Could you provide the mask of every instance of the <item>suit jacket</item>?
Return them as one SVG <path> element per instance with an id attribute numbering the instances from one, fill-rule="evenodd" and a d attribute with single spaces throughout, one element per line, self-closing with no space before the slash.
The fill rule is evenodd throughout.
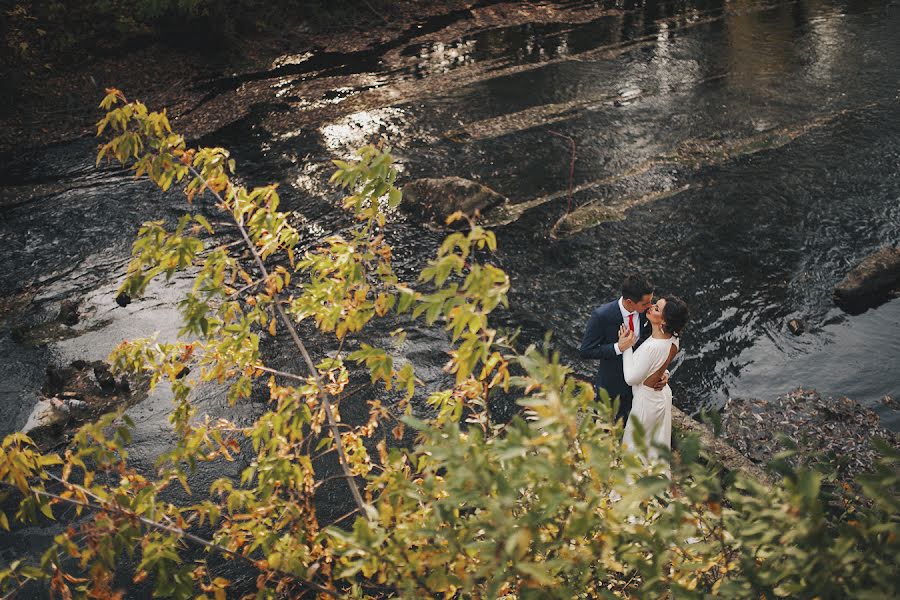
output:
<path id="1" fill-rule="evenodd" d="M 631 409 L 632 399 L 632 389 L 624 380 L 622 356 L 616 354 L 614 346 L 618 339 L 619 328 L 624 323 L 617 299 L 594 309 L 588 321 L 583 339 L 579 351 L 582 358 L 599 359 L 599 364 L 594 383 L 597 393 L 602 388 L 606 390 L 611 398 L 620 397 L 620 405 L 617 416 L 626 420 Z M 645 315 L 638 315 L 640 335 L 639 344 L 650 337 L 652 329 Z"/>

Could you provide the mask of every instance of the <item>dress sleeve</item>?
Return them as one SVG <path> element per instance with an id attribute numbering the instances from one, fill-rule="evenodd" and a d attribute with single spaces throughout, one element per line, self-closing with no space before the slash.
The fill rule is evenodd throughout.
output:
<path id="1" fill-rule="evenodd" d="M 639 385 L 645 381 L 647 377 L 661 366 L 665 359 L 660 354 L 660 344 L 650 343 L 644 343 L 637 352 L 630 348 L 623 353 L 623 368 L 624 378 L 627 384 L 633 386 Z"/>

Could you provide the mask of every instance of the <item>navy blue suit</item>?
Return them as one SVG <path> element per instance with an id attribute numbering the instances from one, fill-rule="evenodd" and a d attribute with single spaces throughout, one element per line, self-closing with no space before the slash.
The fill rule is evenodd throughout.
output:
<path id="1" fill-rule="evenodd" d="M 632 406 L 632 389 L 624 380 L 622 356 L 616 354 L 614 346 L 619 336 L 619 329 L 624 323 L 618 299 L 594 309 L 588 321 L 582 343 L 579 351 L 582 358 L 599 359 L 599 367 L 593 383 L 598 394 L 601 388 L 606 389 L 611 399 L 617 396 L 621 399 L 617 418 L 621 418 L 626 422 Z M 638 344 L 648 338 L 652 332 L 651 327 L 644 315 L 638 314 L 636 326 L 641 332 Z"/>

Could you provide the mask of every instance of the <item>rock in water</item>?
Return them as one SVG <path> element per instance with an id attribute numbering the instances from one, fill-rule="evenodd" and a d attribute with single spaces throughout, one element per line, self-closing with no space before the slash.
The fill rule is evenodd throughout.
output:
<path id="1" fill-rule="evenodd" d="M 427 178 L 415 180 L 405 185 L 403 189 L 404 202 L 400 205 L 414 218 L 429 219 L 438 225 L 445 225 L 447 216 L 459 211 L 471 216 L 476 210 L 483 214 L 507 202 L 506 197 L 479 183 L 457 177 L 448 177 L 444 178 Z"/>
<path id="2" fill-rule="evenodd" d="M 63 300 L 60 306 L 59 313 L 57 317 L 57 321 L 65 325 L 72 326 L 76 325 L 79 321 L 79 317 L 78 310 L 79 304 L 77 301 L 69 300 Z"/>
<path id="3" fill-rule="evenodd" d="M 796 336 L 802 334 L 805 330 L 805 322 L 801 319 L 794 318 L 796 319 L 791 319 L 788 323 L 788 327 L 792 334 Z"/>
<path id="4" fill-rule="evenodd" d="M 117 388 L 117 384 L 108 367 L 105 363 L 99 361 L 93 365 L 93 373 L 103 395 L 111 395 L 115 393 Z"/>
<path id="5" fill-rule="evenodd" d="M 887 247 L 869 256 L 853 269 L 835 289 L 833 295 L 835 303 L 847 312 L 858 314 L 885 301 L 900 288 L 900 248 Z"/>

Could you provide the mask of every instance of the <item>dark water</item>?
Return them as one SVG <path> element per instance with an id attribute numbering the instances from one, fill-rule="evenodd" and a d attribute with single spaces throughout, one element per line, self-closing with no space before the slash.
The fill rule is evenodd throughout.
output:
<path id="1" fill-rule="evenodd" d="M 537 341 L 552 329 L 556 346 L 586 375 L 594 370 L 575 353 L 592 306 L 615 297 L 624 274 L 641 269 L 665 292 L 676 292 L 688 301 L 694 314 L 672 382 L 676 404 L 688 411 L 720 406 L 730 397 L 774 397 L 798 386 L 818 388 L 824 395 L 846 395 L 876 409 L 889 428 L 900 430 L 900 416 L 879 403 L 884 394 L 900 398 L 900 299 L 853 317 L 833 307 L 831 291 L 853 265 L 875 250 L 900 240 L 900 2 L 857 0 L 620 2 L 593 16 L 559 21 L 483 28 L 438 42 L 411 31 L 379 53 L 286 58 L 270 71 L 205 83 L 213 95 L 248 84 L 266 86 L 271 102 L 257 105 L 247 117 L 201 141 L 230 147 L 248 184 L 277 181 L 308 242 L 344 225 L 327 184 L 331 158 L 383 137 L 391 144 L 405 177 L 456 175 L 484 182 L 512 199 L 513 211 L 494 218 L 501 248 L 497 260 L 512 276 L 511 310 L 498 317 L 501 325 L 521 328 L 524 341 Z M 0 293 L 5 309 L 0 327 L 0 434 L 22 428 L 39 395 L 46 365 L 104 358 L 120 339 L 156 332 L 171 338 L 177 329 L 172 303 L 186 286 L 182 280 L 152 286 L 148 298 L 123 309 L 112 303 L 138 224 L 149 219 L 175 219 L 186 207 L 178 197 L 159 194 L 120 171 L 93 168 L 94 141 L 81 140 L 10 158 L 0 168 Z M 138 423 L 133 457 L 148 464 L 166 438 L 169 399 L 163 389 L 132 410 Z M 391 232 L 399 271 L 410 278 L 432 252 L 441 235 L 401 220 Z M 423 363 L 419 373 L 432 387 L 441 384 L 441 333 L 414 329 L 404 354 Z M 64 298 L 81 300 L 82 321 L 63 336 L 22 336 L 52 320 Z M 259 407 L 229 408 L 217 390 L 205 390 L 196 397 L 200 411 L 250 421 Z M 576 141 L 572 216 L 566 218 L 570 145 L 551 131 Z M 307 93 L 309 81 L 339 75 L 334 88 L 318 95 Z M 425 34 L 465 21 L 466 13 L 432 21 Z M 794 338 L 787 329 L 788 319 L 804 318 L 808 332 Z M 604 210 L 617 210 L 625 220 L 602 222 L 592 215 Z M 292 358 L 277 344 L 269 351 L 287 368 Z M 369 333 L 370 341 L 384 341 L 394 324 Z M 573 15 L 598 3 L 562 3 Z"/>

